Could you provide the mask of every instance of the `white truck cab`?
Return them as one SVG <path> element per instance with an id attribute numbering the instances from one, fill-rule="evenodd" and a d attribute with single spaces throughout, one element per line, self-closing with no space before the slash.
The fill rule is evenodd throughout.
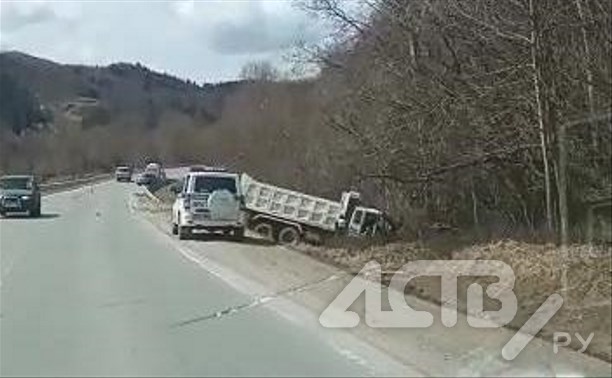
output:
<path id="1" fill-rule="evenodd" d="M 245 226 L 244 215 L 242 210 L 243 202 L 239 175 L 234 173 L 213 171 L 189 172 L 184 178 L 181 191 L 178 193 L 172 209 L 172 232 L 182 239 L 190 237 L 193 231 L 200 230 L 212 233 L 221 232 L 225 235 L 231 235 L 237 239 L 241 239 L 244 235 Z"/>
<path id="2" fill-rule="evenodd" d="M 357 206 L 352 214 L 347 230 L 347 234 L 350 236 L 363 236 L 372 237 L 381 234 L 386 234 L 391 230 L 391 226 L 385 218 L 384 214 L 379 209 Z"/>
<path id="3" fill-rule="evenodd" d="M 157 179 L 163 180 L 167 179 L 166 178 L 165 170 L 162 167 L 160 163 L 149 163 L 145 168 L 144 172 L 150 174 L 154 175 Z"/>

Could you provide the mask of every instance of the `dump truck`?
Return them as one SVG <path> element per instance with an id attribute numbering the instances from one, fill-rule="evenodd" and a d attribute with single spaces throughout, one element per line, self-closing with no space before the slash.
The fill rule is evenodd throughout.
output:
<path id="1" fill-rule="evenodd" d="M 370 237 L 390 234 L 393 230 L 393 225 L 387 216 L 380 210 L 373 208 L 361 206 L 361 194 L 355 191 L 347 191 L 343 192 L 339 201 L 331 200 L 295 191 L 259 181 L 244 173 L 241 176 L 241 192 L 247 227 L 269 239 L 282 244 L 295 244 L 305 237 L 320 240 L 330 235 L 344 234 L 349 236 Z"/>
<path id="2" fill-rule="evenodd" d="M 162 181 L 166 180 L 166 176 L 165 171 L 160 163 L 154 162 L 152 162 L 147 164 L 145 168 L 144 173 L 154 175 L 157 180 L 161 180 Z"/>

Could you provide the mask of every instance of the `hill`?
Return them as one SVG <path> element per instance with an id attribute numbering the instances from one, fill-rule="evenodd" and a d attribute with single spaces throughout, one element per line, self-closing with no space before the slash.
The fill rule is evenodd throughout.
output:
<path id="1" fill-rule="evenodd" d="M 83 128 L 111 124 L 122 124 L 135 127 L 155 128 L 162 122 L 178 122 L 199 126 L 205 126 L 216 121 L 223 109 L 225 96 L 241 86 L 241 82 L 198 85 L 193 82 L 150 70 L 141 64 L 119 63 L 103 66 L 90 66 L 61 64 L 14 51 L 0 53 L 0 99 L 3 105 L 0 115 L 0 128 L 9 128 L 18 133 L 36 127 L 79 126 Z"/>

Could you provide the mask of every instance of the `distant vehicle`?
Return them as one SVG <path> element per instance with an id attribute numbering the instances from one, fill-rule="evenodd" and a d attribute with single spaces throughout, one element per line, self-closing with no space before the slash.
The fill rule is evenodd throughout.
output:
<path id="1" fill-rule="evenodd" d="M 154 175 L 157 179 L 161 180 L 165 180 L 166 178 L 165 170 L 162 167 L 160 163 L 149 163 L 145 168 L 144 172 L 147 173 Z"/>
<path id="2" fill-rule="evenodd" d="M 207 170 L 207 166 L 200 165 L 196 165 L 194 166 L 190 166 L 189 168 L 189 172 L 204 172 Z"/>
<path id="3" fill-rule="evenodd" d="M 132 181 L 132 170 L 130 166 L 122 165 L 116 167 L 115 173 L 115 177 L 117 181 L 124 181 L 128 182 Z"/>
<path id="4" fill-rule="evenodd" d="M 8 175 L 0 177 L 0 216 L 4 216 L 10 213 L 24 213 L 32 217 L 40 216 L 41 212 L 41 196 L 38 184 L 32 175 Z"/>
<path id="5" fill-rule="evenodd" d="M 242 198 L 240 190 L 240 176 L 235 173 L 211 171 L 204 172 L 190 172 L 184 177 L 182 189 L 175 187 L 178 194 L 172 208 L 172 232 L 181 239 L 186 239 L 190 237 L 193 231 L 200 230 L 208 232 L 221 232 L 238 240 L 243 239 L 245 228 L 242 210 Z"/>
<path id="6" fill-rule="evenodd" d="M 189 172 L 227 172 L 227 169 L 223 167 L 219 167 L 200 165 L 194 165 L 196 166 L 192 166 L 189 168 Z"/>
<path id="7" fill-rule="evenodd" d="M 136 180 L 136 184 L 140 186 L 141 185 L 150 185 L 154 183 L 158 179 L 157 175 L 154 174 L 150 172 L 142 172 L 137 176 Z"/>
<path id="8" fill-rule="evenodd" d="M 247 226 L 256 232 L 282 244 L 295 244 L 308 233 L 314 238 L 318 239 L 327 234 L 344 234 L 350 236 L 368 237 L 389 235 L 393 230 L 393 226 L 388 217 L 378 209 L 360 206 L 360 193 L 352 191 L 344 192 L 339 202 L 306 194 L 257 181 L 246 174 L 241 174 L 241 189 L 244 196 L 244 209 L 246 213 Z"/>

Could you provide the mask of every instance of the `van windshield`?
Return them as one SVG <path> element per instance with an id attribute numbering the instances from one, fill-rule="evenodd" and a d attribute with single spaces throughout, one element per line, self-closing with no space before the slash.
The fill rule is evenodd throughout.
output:
<path id="1" fill-rule="evenodd" d="M 194 192 L 199 193 L 211 193 L 218 190 L 226 190 L 232 193 L 232 194 L 236 194 L 237 190 L 236 185 L 236 179 L 232 177 L 221 177 L 201 176 L 201 177 L 195 177 Z"/>

